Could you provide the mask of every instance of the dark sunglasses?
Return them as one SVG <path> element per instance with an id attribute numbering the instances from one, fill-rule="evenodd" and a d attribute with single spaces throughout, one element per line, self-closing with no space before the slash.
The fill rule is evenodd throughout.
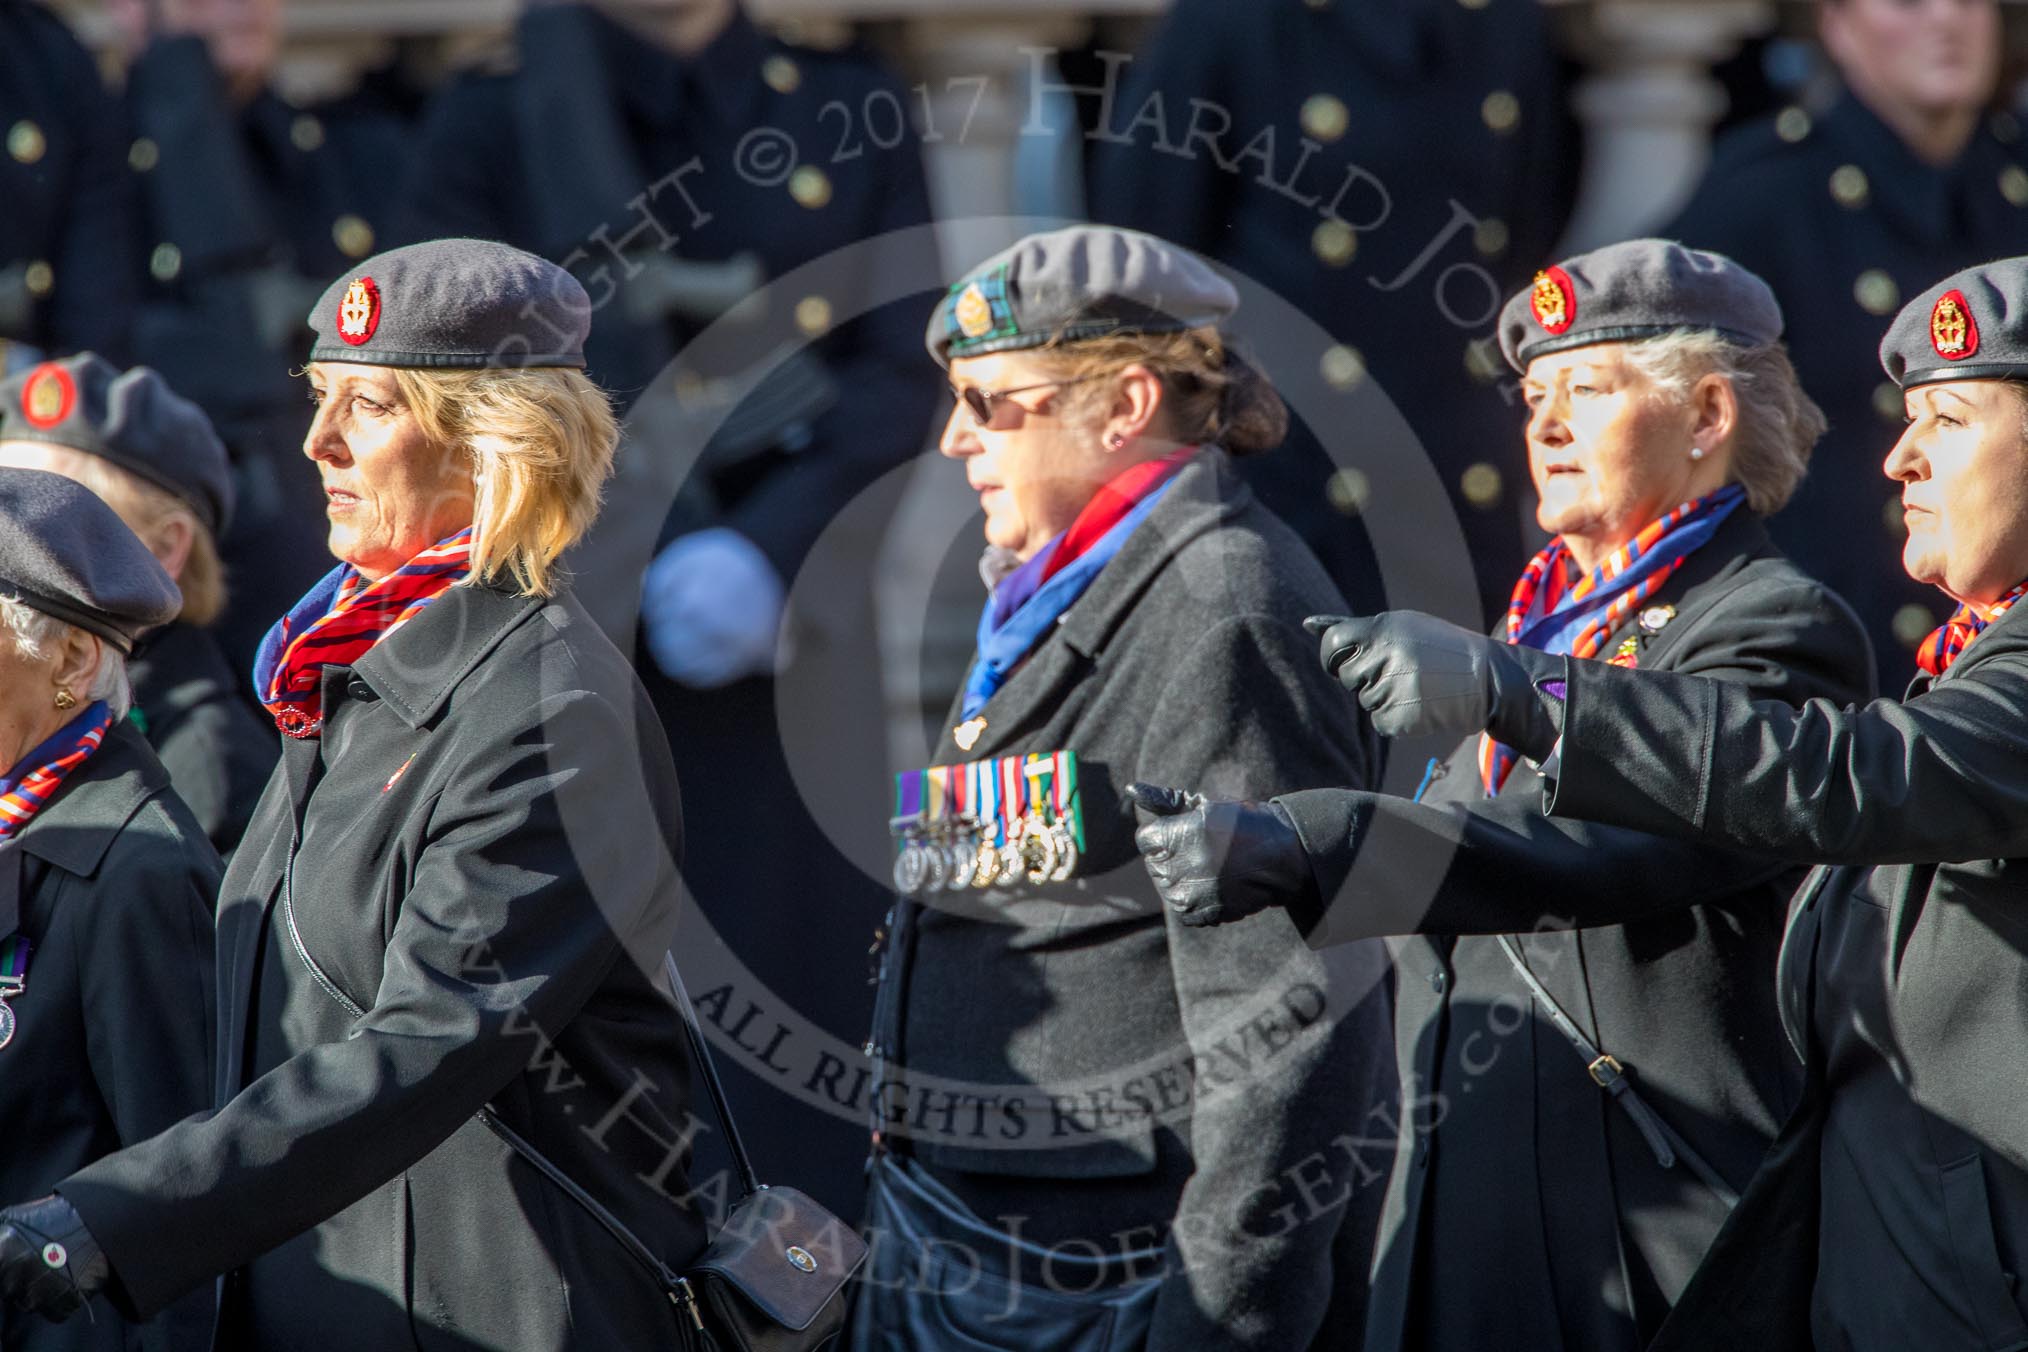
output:
<path id="1" fill-rule="evenodd" d="M 995 416 L 997 403 L 1012 395 L 1047 388 L 1081 383 L 1102 378 L 1099 374 L 1083 377 L 1054 380 L 1000 390 L 992 390 L 974 386 L 959 387 L 954 384 L 950 387 L 954 396 L 967 407 L 977 425 L 983 427 L 991 424 Z"/>

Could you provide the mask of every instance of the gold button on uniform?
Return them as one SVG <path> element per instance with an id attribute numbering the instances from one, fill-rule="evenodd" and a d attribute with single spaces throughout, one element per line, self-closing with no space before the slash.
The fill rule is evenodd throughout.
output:
<path id="1" fill-rule="evenodd" d="M 788 189 L 793 200 L 807 209 L 816 210 L 828 205 L 832 197 L 832 184 L 825 172 L 816 166 L 804 165 L 794 170 L 788 181 Z"/>
<path id="2" fill-rule="evenodd" d="M 1497 257 L 1506 251 L 1510 242 L 1510 231 L 1505 222 L 1497 218 L 1489 218 L 1479 222 L 1474 231 L 1474 245 L 1480 254 L 1487 257 Z"/>
<path id="3" fill-rule="evenodd" d="M 777 93 L 786 94 L 794 92 L 801 84 L 801 71 L 796 62 L 785 55 L 776 54 L 769 57 L 762 64 L 761 71 L 764 82 Z"/>
<path id="4" fill-rule="evenodd" d="M 1856 210 L 1866 205 L 1870 195 L 1870 185 L 1865 172 L 1855 165 L 1845 164 L 1834 171 L 1829 180 L 1830 195 L 1841 205 Z"/>
<path id="5" fill-rule="evenodd" d="M 158 282 L 172 283 L 180 274 L 183 263 L 180 247 L 166 242 L 157 246 L 152 252 L 149 265 L 151 274 Z"/>
<path id="6" fill-rule="evenodd" d="M 1468 341 L 1464 350 L 1464 366 L 1468 375 L 1479 384 L 1488 385 L 1495 383 L 1509 370 L 1495 338 L 1482 338 Z"/>
<path id="7" fill-rule="evenodd" d="M 1333 509 L 1347 516 L 1359 515 L 1372 500 L 1372 487 L 1370 479 L 1363 471 L 1352 468 L 1340 468 L 1326 482 L 1326 498 Z"/>
<path id="8" fill-rule="evenodd" d="M 1320 142 L 1335 142 L 1345 134 L 1349 126 L 1349 110 L 1341 100 L 1329 94 L 1319 93 L 1305 101 L 1300 112 L 1300 123 L 1306 133 Z"/>
<path id="9" fill-rule="evenodd" d="M 1999 189 L 2008 202 L 2017 207 L 2028 207 L 2028 171 L 2019 166 L 2007 166 L 1999 176 Z"/>
<path id="10" fill-rule="evenodd" d="M 1366 378 L 1366 365 L 1362 355 L 1357 349 L 1344 345 L 1333 345 L 1322 354 L 1320 369 L 1325 381 L 1337 390 L 1344 391 L 1357 387 Z"/>
<path id="11" fill-rule="evenodd" d="M 1499 501 L 1503 487 L 1503 481 L 1500 471 L 1489 463 L 1479 462 L 1468 467 L 1461 476 L 1460 484 L 1462 493 L 1466 500 L 1475 507 L 1489 508 Z"/>
<path id="12" fill-rule="evenodd" d="M 1900 296 L 1898 286 L 1890 275 L 1883 270 L 1875 268 L 1863 271 L 1854 283 L 1853 294 L 1861 308 L 1876 316 L 1885 316 L 1893 313 L 1899 306 Z"/>
<path id="13" fill-rule="evenodd" d="M 332 234 L 335 243 L 342 252 L 352 259 L 363 259 L 373 252 L 376 236 L 370 224 L 356 214 L 345 214 L 333 223 Z"/>
<path id="14" fill-rule="evenodd" d="M 1351 261 L 1357 251 L 1357 238 L 1352 228 L 1342 220 L 1328 219 L 1316 226 L 1312 240 L 1313 250 L 1321 261 L 1333 267 L 1343 267 Z"/>
<path id="15" fill-rule="evenodd" d="M 1506 135 L 1518 125 L 1521 113 L 1520 103 L 1512 93 L 1504 90 L 1496 90 L 1483 101 L 1481 112 L 1486 126 L 1497 134 Z"/>
<path id="16" fill-rule="evenodd" d="M 147 173 L 156 168 L 160 160 L 160 152 L 158 144 L 149 138 L 143 137 L 134 141 L 130 148 L 128 160 L 131 169 L 139 173 Z"/>
<path id="17" fill-rule="evenodd" d="M 1459 3 L 1465 8 L 1469 10 L 1483 10 L 1490 2 L 1490 0 L 1459 0 Z"/>
<path id="18" fill-rule="evenodd" d="M 1892 381 L 1883 381 L 1875 387 L 1872 397 L 1873 409 L 1883 421 L 1893 425 L 1905 421 L 1906 409 L 1904 395 L 1900 387 Z"/>
<path id="19" fill-rule="evenodd" d="M 298 150 L 308 153 L 318 150 L 325 144 L 326 134 L 321 120 L 313 115 L 303 114 L 293 120 L 290 130 L 291 140 Z"/>
<path id="20" fill-rule="evenodd" d="M 8 153 L 18 162 L 25 165 L 35 164 L 43 158 L 48 148 L 46 135 L 36 122 L 24 119 L 14 124 L 8 133 L 7 142 Z"/>
<path id="21" fill-rule="evenodd" d="M 1930 609 L 1920 604 L 1912 603 L 1899 608 L 1892 619 L 1892 629 L 1897 640 L 1910 649 L 1916 649 L 1938 626 L 1940 621 Z"/>
<path id="22" fill-rule="evenodd" d="M 24 286 L 35 299 L 45 299 L 54 292 L 55 284 L 55 273 L 52 265 L 46 261 L 38 260 L 29 264 L 24 273 Z"/>
<path id="23" fill-rule="evenodd" d="M 797 326 L 807 337 L 818 337 L 830 330 L 834 312 L 830 303 L 824 296 L 813 295 L 804 298 L 796 304 L 794 313 Z"/>
<path id="24" fill-rule="evenodd" d="M 1778 115 L 1775 124 L 1776 133 L 1784 142 L 1797 143 L 1807 138 L 1813 128 L 1813 123 L 1809 114 L 1800 107 L 1791 106 L 1783 109 Z"/>

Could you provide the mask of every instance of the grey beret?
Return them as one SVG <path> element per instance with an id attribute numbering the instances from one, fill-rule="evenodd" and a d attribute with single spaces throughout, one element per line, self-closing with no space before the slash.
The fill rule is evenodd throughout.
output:
<path id="1" fill-rule="evenodd" d="M 1880 360 L 1888 376 L 1903 388 L 1950 380 L 2028 380 L 2028 258 L 2014 257 L 1961 271 L 1942 281 L 1903 307 L 1890 326 L 1880 348 Z"/>
<path id="2" fill-rule="evenodd" d="M 1508 300 L 1499 319 L 1499 342 L 1509 365 L 1521 372 L 1538 356 L 1599 343 L 1634 341 L 1674 332 L 1713 330 L 1740 346 L 1759 347 L 1778 341 L 1784 329 L 1782 312 L 1770 288 L 1759 276 L 1721 254 L 1687 248 L 1670 240 L 1642 239 L 1605 246 L 1539 272 L 1531 286 Z"/>
<path id="3" fill-rule="evenodd" d="M 230 519 L 234 493 L 227 450 L 200 407 L 173 392 L 159 375 L 146 367 L 123 372 L 95 354 L 86 353 L 33 367 L 0 383 L 0 441 L 30 441 L 71 448 L 100 457 L 162 488 L 188 504 L 214 537 L 222 534 Z"/>
<path id="4" fill-rule="evenodd" d="M 62 475 L 37 470 L 0 468 L 0 594 L 15 597 L 34 609 L 101 636 L 126 654 L 142 632 L 175 619 L 183 601 L 176 584 L 116 513 L 90 490 Z"/>
<path id="5" fill-rule="evenodd" d="M 1109 227 L 1081 226 L 1029 236 L 981 264 L 948 292 L 930 317 L 925 344 L 941 366 L 953 359 L 1035 347 L 1056 340 L 1076 341 L 1129 332 L 1170 332 L 1220 324 L 1232 315 L 1240 302 L 1233 286 L 1195 254 L 1145 233 Z"/>
<path id="6" fill-rule="evenodd" d="M 431 369 L 582 367 L 593 307 L 582 285 L 562 267 L 502 243 L 447 238 L 377 254 L 328 288 L 307 321 L 317 334 L 310 360 Z"/>

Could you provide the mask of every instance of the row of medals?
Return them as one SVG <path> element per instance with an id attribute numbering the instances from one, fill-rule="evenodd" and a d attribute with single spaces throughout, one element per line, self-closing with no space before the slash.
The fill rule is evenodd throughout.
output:
<path id="1" fill-rule="evenodd" d="M 911 818 L 895 827 L 906 838 L 894 864 L 893 881 L 903 895 L 1011 886 L 1024 879 L 1031 884 L 1069 881 L 1080 859 L 1073 832 L 1067 820 L 1048 821 L 1037 811 L 1010 825 L 1010 839 L 999 845 L 981 831 L 981 820 L 968 814 L 935 824 Z"/>

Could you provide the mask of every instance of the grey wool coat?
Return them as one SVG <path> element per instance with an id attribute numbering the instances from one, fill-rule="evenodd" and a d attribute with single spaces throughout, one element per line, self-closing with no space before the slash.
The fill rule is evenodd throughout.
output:
<path id="1" fill-rule="evenodd" d="M 704 1231 L 683 1179 L 688 1066 L 679 1023 L 651 977 L 673 932 L 679 812 L 665 744 L 627 664 L 567 594 L 547 602 L 481 584 L 455 587 L 349 667 L 326 667 L 322 739 L 290 741 L 223 884 L 218 923 L 219 1072 L 214 1111 L 82 1168 L 59 1185 L 106 1249 L 124 1303 L 145 1312 L 225 1273 L 222 1349 L 346 1347 L 584 1352 L 668 1341 L 676 1312 L 605 1231 L 475 1118 L 485 1104 L 679 1269 L 702 1247 Z"/>
<path id="2" fill-rule="evenodd" d="M 0 938 L 19 932 L 32 943 L 25 993 L 11 1001 L 19 1025 L 0 1057 L 0 1197 L 14 1203 L 47 1195 L 66 1175 L 115 1149 L 149 1138 L 208 1105 L 212 1070 L 213 1007 L 211 902 L 222 866 L 138 730 L 117 720 L 97 752 L 69 775 L 57 793 L 0 852 Z M 142 1328 L 102 1305 L 59 1326 L 30 1313 L 0 1308 L 0 1346 L 11 1352 L 203 1352 L 210 1342 L 212 1305 L 209 1289 L 178 1302 Z"/>
<path id="3" fill-rule="evenodd" d="M 1415 936 L 1396 940 L 1397 1056 L 1403 1079 L 1397 1151 L 1379 1238 L 1366 1341 L 1367 1352 L 1449 1352 L 1496 1346 L 1543 1352 L 1637 1352 L 1660 1325 L 1725 1218 L 1726 1204 L 1680 1161 L 1667 1168 L 1622 1105 L 1613 1102 L 1534 998 L 1493 935 L 1510 934 L 1532 972 L 1595 1045 L 1620 1060 L 1637 1093 L 1737 1194 L 1797 1099 L 1801 1072 L 1779 1030 L 1772 975 L 1794 869 L 1779 860 L 1543 816 L 1540 777 L 1522 761 L 1496 799 L 1485 795 L 1473 737 L 1437 769 L 1422 802 L 1326 790 L 1284 797 L 1327 893 L 1340 894 L 1324 939 L 1374 933 Z M 1858 700 L 1871 694 L 1873 660 L 1861 626 L 1843 602 L 1771 547 L 1760 520 L 1741 509 L 1641 609 L 1660 608 L 1647 630 L 1632 615 L 1600 651 L 1633 641 L 1640 669 L 1695 673 L 1772 701 Z"/>
<path id="4" fill-rule="evenodd" d="M 2028 609 L 2014 607 L 1971 644 L 1942 678 L 1916 677 L 1905 700 L 1844 707 L 1821 700 L 1798 709 L 1753 701 L 1750 692 L 1704 681 L 1604 670 L 1573 671 L 1565 713 L 1562 770 L 1548 804 L 1552 813 L 1744 847 L 1819 866 L 1794 896 L 1778 974 L 1783 1027 L 1808 1066 L 1804 1098 L 1654 1346 L 1673 1352 L 1812 1346 L 1822 1352 L 1989 1352 L 2028 1345 L 2021 1277 L 2028 1262 L 2028 925 Z"/>
<path id="5" fill-rule="evenodd" d="M 1146 520 L 983 709 L 984 732 L 965 750 L 947 727 L 933 753 L 938 765 L 1063 748 L 1078 753 L 1088 847 L 1080 877 L 1067 884 L 968 894 L 913 909 L 913 946 L 890 959 L 879 1042 L 890 1064 L 883 1131 L 989 1221 L 1013 1215 L 1043 1244 L 1084 1238 L 1116 1253 L 1125 1234 L 1167 1247 L 1172 1266 L 1156 1305 L 1150 1352 L 1302 1348 L 1355 1324 L 1377 1187 L 1357 1189 L 1358 1165 L 1340 1138 L 1391 1078 L 1381 957 L 1374 949 L 1369 982 L 1334 983 L 1287 913 L 1275 910 L 1211 930 L 1180 926 L 1160 902 L 1138 854 L 1120 790 L 1136 780 L 1200 791 L 1212 798 L 1253 797 L 1324 784 L 1365 783 L 1377 775 L 1375 740 L 1355 705 L 1319 668 L 1301 618 L 1339 605 L 1337 593 L 1295 534 L 1255 502 L 1221 451 L 1190 463 Z M 1333 1239 L 1357 1249 L 1334 1273 Z"/>

